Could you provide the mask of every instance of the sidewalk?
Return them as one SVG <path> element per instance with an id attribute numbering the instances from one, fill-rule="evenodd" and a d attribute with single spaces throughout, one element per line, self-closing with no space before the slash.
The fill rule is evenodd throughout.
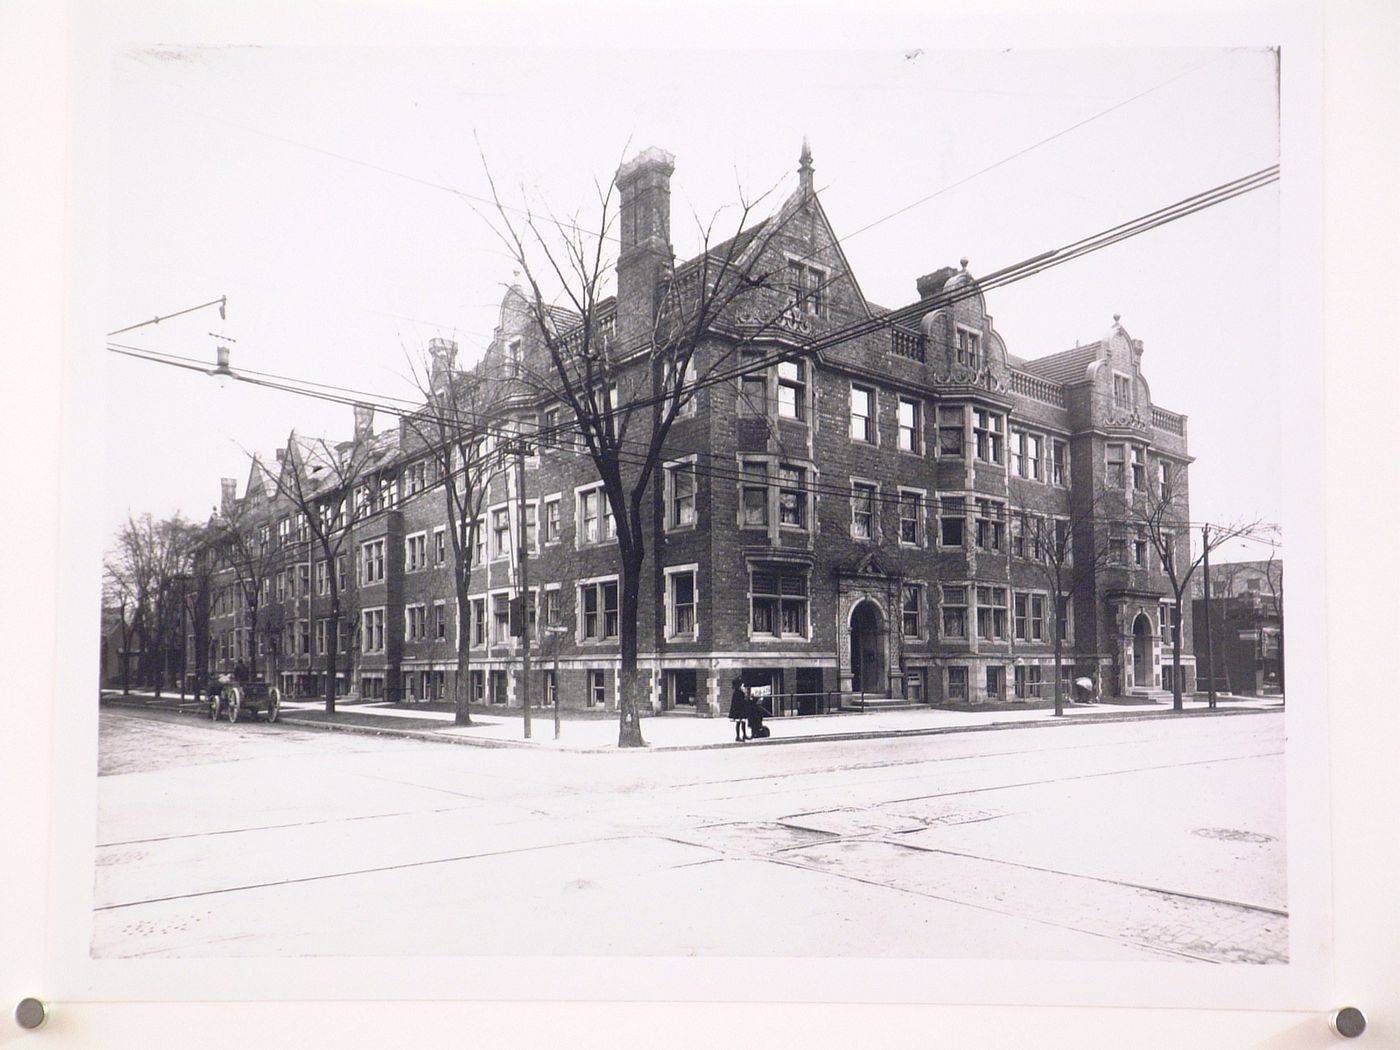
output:
<path id="1" fill-rule="evenodd" d="M 766 740 L 735 743 L 733 723 L 723 717 L 707 718 L 687 713 L 643 714 L 640 727 L 650 750 L 687 750 L 722 747 L 758 747 L 801 742 L 942 734 L 1037 725 L 1130 721 L 1168 717 L 1230 715 L 1284 710 L 1279 698 L 1219 696 L 1215 712 L 1210 711 L 1205 699 L 1185 698 L 1183 714 L 1176 715 L 1169 704 L 1120 706 L 1107 704 L 1066 704 L 1064 717 L 1056 718 L 1051 709 L 945 710 L 932 708 L 765 719 L 773 735 Z M 580 752 L 617 750 L 618 723 L 616 717 L 563 717 L 559 739 L 555 738 L 552 711 L 533 711 L 531 739 L 523 738 L 523 717 L 518 710 L 472 713 L 472 726 L 456 727 L 452 712 L 396 706 L 391 704 L 340 702 L 334 716 L 325 715 L 321 700 L 283 701 L 280 721 L 285 725 L 407 737 L 481 746 L 514 746 Z M 103 700 L 150 707 L 155 701 L 150 693 L 133 693 L 127 702 L 119 694 L 104 691 Z M 189 702 L 182 709 L 205 718 L 207 707 Z M 160 705 L 178 709 L 178 697 L 165 696 Z"/>

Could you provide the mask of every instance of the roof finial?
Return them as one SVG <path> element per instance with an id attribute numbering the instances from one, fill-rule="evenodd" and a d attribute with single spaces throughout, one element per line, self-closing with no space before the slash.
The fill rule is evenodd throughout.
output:
<path id="1" fill-rule="evenodd" d="M 800 188 L 804 195 L 809 195 L 814 192 L 813 185 L 813 170 L 811 149 L 806 135 L 804 133 L 799 161 L 799 178 Z"/>
<path id="2" fill-rule="evenodd" d="M 966 271 L 969 261 L 968 257 L 962 257 L 960 260 L 960 265 L 963 271 Z"/>
<path id="3" fill-rule="evenodd" d="M 1115 313 L 1113 315 L 1113 319 L 1116 325 L 1120 322 L 1121 314 Z"/>

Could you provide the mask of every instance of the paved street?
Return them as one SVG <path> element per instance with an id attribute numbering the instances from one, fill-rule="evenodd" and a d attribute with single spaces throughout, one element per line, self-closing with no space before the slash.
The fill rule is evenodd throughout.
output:
<path id="1" fill-rule="evenodd" d="M 1282 716 L 1276 713 L 1169 719 L 692 751 L 583 753 L 439 744 L 258 723 L 211 723 L 160 711 L 102 711 L 94 952 L 95 956 L 674 954 L 1132 960 L 1162 958 L 1275 963 L 1287 959 Z"/>

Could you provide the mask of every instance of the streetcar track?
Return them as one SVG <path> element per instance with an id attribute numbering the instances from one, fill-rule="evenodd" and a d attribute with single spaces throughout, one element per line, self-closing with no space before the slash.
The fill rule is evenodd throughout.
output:
<path id="1" fill-rule="evenodd" d="M 477 860 L 577 846 L 587 846 L 630 838 L 655 837 L 651 836 L 607 836 L 490 851 L 480 853 L 325 873 L 252 883 L 94 906 L 93 912 L 103 912 L 190 899 L 375 874 Z"/>

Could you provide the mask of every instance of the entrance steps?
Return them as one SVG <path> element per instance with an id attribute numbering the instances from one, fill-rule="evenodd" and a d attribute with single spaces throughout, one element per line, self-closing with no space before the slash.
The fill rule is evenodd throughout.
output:
<path id="1" fill-rule="evenodd" d="M 839 694 L 839 709 L 843 711 L 884 711 L 926 708 L 927 704 L 911 701 L 902 696 L 893 696 L 871 693 L 848 693 Z"/>
<path id="2" fill-rule="evenodd" d="M 1156 689 L 1143 689 L 1139 688 L 1130 690 L 1120 699 L 1128 702 L 1146 704 L 1171 704 L 1174 696 L 1170 690 Z M 1109 703 L 1114 702 L 1109 698 L 1105 698 L 1104 702 Z"/>

